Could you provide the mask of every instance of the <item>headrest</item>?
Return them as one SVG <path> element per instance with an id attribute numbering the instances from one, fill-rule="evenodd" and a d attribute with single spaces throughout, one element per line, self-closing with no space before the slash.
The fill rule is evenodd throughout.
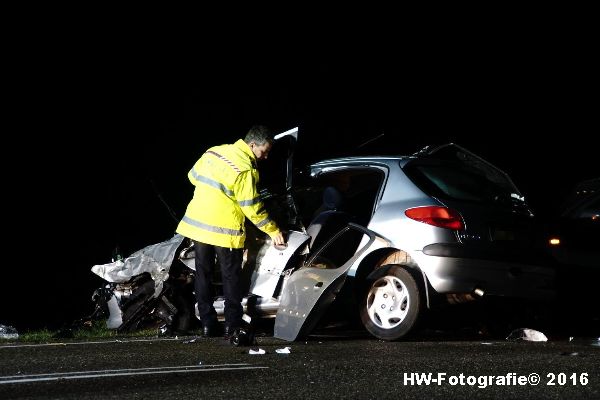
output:
<path id="1" fill-rule="evenodd" d="M 336 209 L 341 206 L 343 202 L 343 198 L 340 192 L 334 187 L 329 186 L 324 189 L 323 194 L 323 203 L 327 210 L 332 210 Z"/>

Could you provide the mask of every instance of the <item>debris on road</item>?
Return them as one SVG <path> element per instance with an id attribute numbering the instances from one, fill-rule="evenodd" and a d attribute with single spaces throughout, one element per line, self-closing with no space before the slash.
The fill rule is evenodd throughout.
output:
<path id="1" fill-rule="evenodd" d="M 521 340 L 525 341 L 540 342 L 545 342 L 549 339 L 541 332 L 532 329 L 526 328 L 520 328 L 512 331 L 505 340 L 517 341 Z"/>
<path id="2" fill-rule="evenodd" d="M 276 349 L 276 353 L 281 354 L 290 354 L 290 349 L 292 349 L 288 346 L 285 347 L 280 349 Z"/>

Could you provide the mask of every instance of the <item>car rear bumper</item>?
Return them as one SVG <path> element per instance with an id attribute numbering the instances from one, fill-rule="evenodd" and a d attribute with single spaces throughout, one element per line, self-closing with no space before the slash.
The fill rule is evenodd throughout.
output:
<path id="1" fill-rule="evenodd" d="M 551 266 L 534 265 L 514 262 L 444 256 L 428 255 L 423 252 L 415 252 L 413 256 L 435 291 L 442 294 L 455 293 L 481 293 L 488 295 L 540 300 L 553 298 L 556 294 L 555 285 L 556 270 Z"/>

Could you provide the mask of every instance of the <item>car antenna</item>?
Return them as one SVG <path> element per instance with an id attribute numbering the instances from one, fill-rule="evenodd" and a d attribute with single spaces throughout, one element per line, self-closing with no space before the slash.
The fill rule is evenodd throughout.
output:
<path id="1" fill-rule="evenodd" d="M 356 149 L 358 149 L 368 144 L 369 143 L 374 141 L 380 138 L 386 134 L 383 131 L 382 133 L 375 137 L 370 139 L 356 147 Z"/>
<path id="2" fill-rule="evenodd" d="M 148 178 L 150 182 L 155 193 L 159 199 L 167 209 L 172 218 L 178 223 L 179 219 L 176 214 L 164 199 L 160 192 L 156 186 L 156 185 L 152 178 Z"/>

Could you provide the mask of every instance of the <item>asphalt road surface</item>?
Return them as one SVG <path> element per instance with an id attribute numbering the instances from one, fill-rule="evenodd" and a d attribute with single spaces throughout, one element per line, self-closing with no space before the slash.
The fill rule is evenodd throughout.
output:
<path id="1" fill-rule="evenodd" d="M 581 338 L 536 342 L 497 340 L 452 340 L 436 336 L 400 342 L 383 342 L 361 334 L 344 333 L 335 335 L 310 336 L 306 341 L 289 343 L 269 336 L 258 336 L 256 346 L 236 348 L 219 338 L 160 338 L 57 343 L 36 345 L 0 343 L 0 399 L 122 399 L 305 399 L 322 398 L 326 399 L 449 398 L 600 398 L 600 343 L 597 338 Z M 249 354 L 262 349 L 266 354 Z"/>

